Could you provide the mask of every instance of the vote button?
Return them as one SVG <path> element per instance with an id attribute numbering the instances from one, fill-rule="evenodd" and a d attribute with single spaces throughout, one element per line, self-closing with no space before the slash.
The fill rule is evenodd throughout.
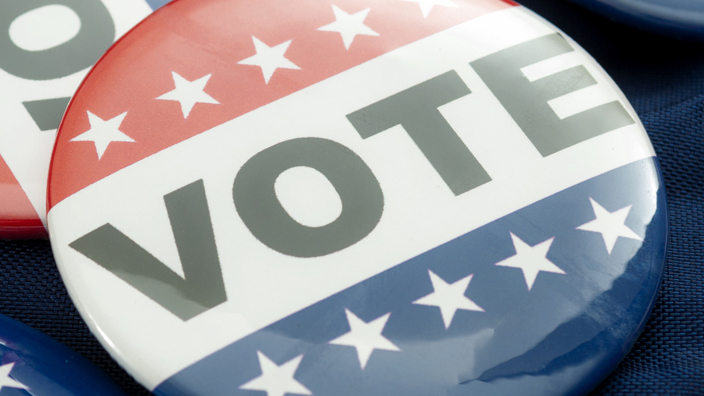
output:
<path id="1" fill-rule="evenodd" d="M 545 395 L 586 394 L 613 370 L 638 336 L 650 312 L 662 275 L 667 237 L 667 212 L 659 165 L 645 131 L 625 97 L 595 61 L 571 39 L 527 9 L 505 0 L 454 1 L 384 0 L 318 2 L 178 0 L 154 12 L 100 59 L 72 100 L 59 131 L 49 176 L 48 221 L 52 244 L 61 273 L 79 310 L 108 351 L 140 382 L 157 395 L 438 395 Z"/>

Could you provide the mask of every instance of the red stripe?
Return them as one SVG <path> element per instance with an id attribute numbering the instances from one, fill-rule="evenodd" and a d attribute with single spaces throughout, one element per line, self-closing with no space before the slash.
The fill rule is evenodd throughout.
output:
<path id="1" fill-rule="evenodd" d="M 471 19 L 515 5 L 512 1 L 490 0 L 455 1 L 457 8 L 437 6 L 424 18 L 418 3 L 396 0 L 348 0 L 322 1 L 258 0 L 218 1 L 180 0 L 157 11 L 118 43 L 99 61 L 73 100 L 60 130 L 50 171 L 49 208 L 79 190 L 137 161 L 220 124 L 395 49 Z M 213 74 L 205 90 L 222 105 L 196 104 L 188 119 L 184 120 L 178 102 L 154 100 L 174 88 L 171 70 L 190 80 Z M 128 111 L 120 129 L 138 143 L 112 142 L 99 162 L 92 142 L 68 142 L 89 129 L 87 110 L 106 120 Z M 278 69 L 266 85 L 260 67 L 236 63 L 255 54 L 252 35 L 270 46 L 293 40 L 285 55 L 302 70 Z M 351 14 L 371 7 L 364 23 L 380 35 L 376 36 L 358 35 L 347 51 L 339 33 L 316 30 L 335 21 L 332 4 Z"/>

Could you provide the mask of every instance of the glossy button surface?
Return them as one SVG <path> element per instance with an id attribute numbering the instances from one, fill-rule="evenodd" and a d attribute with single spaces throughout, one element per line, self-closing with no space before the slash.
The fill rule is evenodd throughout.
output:
<path id="1" fill-rule="evenodd" d="M 696 0 L 572 0 L 606 16 L 610 18 L 639 28 L 674 37 L 700 41 L 704 41 L 704 3 Z"/>
<path id="2" fill-rule="evenodd" d="M 0 238 L 24 238 L 45 237 L 46 191 L 47 174 L 56 132 L 65 109 L 71 97 L 91 66 L 115 40 L 155 9 L 164 4 L 166 0 L 42 0 L 24 1 L 6 0 L 0 2 L 0 94 L 0 219 Z"/>
<path id="3" fill-rule="evenodd" d="M 64 396 L 81 396 L 94 395 L 117 396 L 126 394 L 109 377 L 81 355 L 55 340 L 38 331 L 0 314 L 0 395 L 5 396 Z"/>
<path id="4" fill-rule="evenodd" d="M 662 274 L 667 235 L 666 204 L 656 157 L 636 114 L 605 72 L 575 43 L 527 9 L 499 0 L 445 1 L 218 1 L 178 0 L 154 13 L 103 56 L 76 94 L 60 128 L 50 173 L 48 221 L 53 249 L 70 295 L 105 347 L 138 380 L 157 395 L 391 395 L 543 395 L 586 394 L 612 370 L 632 345 L 649 315 Z"/>

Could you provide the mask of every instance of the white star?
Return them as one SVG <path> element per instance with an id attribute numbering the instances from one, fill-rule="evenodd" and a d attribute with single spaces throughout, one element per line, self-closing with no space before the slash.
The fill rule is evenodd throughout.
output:
<path id="1" fill-rule="evenodd" d="M 15 363 L 9 363 L 4 365 L 0 366 L 0 391 L 4 387 L 8 387 L 20 389 L 27 389 L 29 388 L 14 379 L 10 377 L 10 373 L 13 368 Z"/>
<path id="2" fill-rule="evenodd" d="M 73 138 L 69 141 L 89 141 L 94 142 L 98 156 L 98 160 L 102 158 L 110 143 L 115 142 L 136 142 L 118 129 L 128 112 L 126 112 L 106 121 L 95 115 L 90 112 L 87 112 L 88 117 L 91 128 L 87 131 Z"/>
<path id="3" fill-rule="evenodd" d="M 348 50 L 357 34 L 358 35 L 380 36 L 379 34 L 367 26 L 363 23 L 369 12 L 370 8 L 358 12 L 354 14 L 349 14 L 338 7 L 332 4 L 333 11 L 335 15 L 336 21 L 317 29 L 321 31 L 336 32 L 340 33 L 342 37 L 344 45 Z"/>
<path id="4" fill-rule="evenodd" d="M 471 300 L 464 295 L 473 276 L 472 274 L 451 284 L 446 282 L 436 274 L 429 270 L 429 274 L 434 292 L 419 299 L 412 303 L 415 304 L 430 306 L 435 306 L 440 308 L 442 318 L 446 329 L 448 329 L 452 321 L 457 310 L 461 309 L 463 310 L 484 312 L 484 310 Z"/>
<path id="5" fill-rule="evenodd" d="M 251 65 L 260 67 L 264 76 L 265 82 L 267 84 L 277 69 L 280 68 L 300 70 L 300 68 L 285 57 L 284 55 L 292 41 L 290 40 L 273 47 L 270 47 L 252 35 L 252 37 L 256 51 L 256 55 L 250 57 L 238 62 L 238 64 Z"/>
<path id="6" fill-rule="evenodd" d="M 632 206 L 630 205 L 612 212 L 609 212 L 590 197 L 590 201 L 594 212 L 596 216 L 596 219 L 577 227 L 576 229 L 594 232 L 601 233 L 607 249 L 608 254 L 611 254 L 616 242 L 619 237 L 624 237 L 640 241 L 644 240 L 631 229 L 624 224 Z"/>
<path id="7" fill-rule="evenodd" d="M 371 355 L 375 349 L 393 351 L 401 351 L 399 348 L 381 334 L 388 320 L 391 313 L 382 316 L 367 323 L 362 320 L 346 308 L 347 320 L 351 330 L 347 333 L 329 342 L 331 344 L 355 347 L 362 371 L 364 369 Z"/>
<path id="8" fill-rule="evenodd" d="M 510 257 L 495 264 L 495 265 L 500 266 L 518 268 L 522 270 L 529 291 L 531 289 L 540 271 L 561 274 L 565 274 L 565 272 L 550 261 L 549 261 L 546 256 L 555 237 L 551 238 L 532 247 L 527 244 L 512 233 L 510 233 L 516 251 L 515 255 Z"/>
<path id="9" fill-rule="evenodd" d="M 437 5 L 439 6 L 452 7 L 458 7 L 456 4 L 449 0 L 400 0 L 405 1 L 418 3 L 420 7 L 423 14 L 424 18 L 427 18 L 433 7 Z"/>
<path id="10" fill-rule="evenodd" d="M 278 366 L 271 360 L 261 352 L 257 351 L 260 366 L 262 373 L 261 375 L 240 386 L 239 389 L 263 391 L 267 393 L 267 396 L 283 396 L 288 393 L 292 394 L 307 395 L 313 395 L 310 391 L 293 377 L 304 355 L 300 355 Z"/>
<path id="11" fill-rule="evenodd" d="M 160 96 L 155 99 L 162 100 L 176 101 L 179 102 L 185 119 L 187 119 L 191 111 L 196 103 L 220 104 L 219 102 L 203 91 L 211 76 L 210 74 L 193 81 L 188 81 L 178 74 L 172 71 L 172 75 L 175 85 L 175 89 Z"/>

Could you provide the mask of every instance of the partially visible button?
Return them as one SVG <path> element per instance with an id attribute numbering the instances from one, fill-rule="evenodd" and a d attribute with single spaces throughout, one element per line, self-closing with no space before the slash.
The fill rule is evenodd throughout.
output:
<path id="1" fill-rule="evenodd" d="M 704 2 L 695 0 L 587 0 L 571 0 L 610 18 L 639 28 L 657 33 L 674 37 L 699 41 L 704 41 Z"/>
<path id="2" fill-rule="evenodd" d="M 91 66 L 113 42 L 155 9 L 168 2 L 163 0 L 41 0 L 37 1 L 0 1 L 0 104 L 0 220 L 0 238 L 34 238 L 47 236 L 44 224 L 46 209 L 46 185 L 49 163 L 57 128 L 71 97 Z"/>
<path id="3" fill-rule="evenodd" d="M 110 377 L 95 366 L 83 356 L 64 345 L 42 333 L 10 318 L 0 314 L 0 394 L 5 395 L 50 396 L 63 395 L 86 396 L 121 396 L 125 395 L 121 388 L 112 381 Z"/>

